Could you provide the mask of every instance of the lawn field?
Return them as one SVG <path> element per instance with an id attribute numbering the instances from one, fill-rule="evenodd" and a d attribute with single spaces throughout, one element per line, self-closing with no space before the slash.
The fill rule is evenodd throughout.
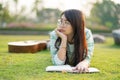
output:
<path id="1" fill-rule="evenodd" d="M 47 66 L 52 65 L 50 53 L 48 50 L 41 51 L 33 54 L 31 53 L 22 53 L 18 54 L 14 53 L 9 53 L 8 50 L 8 42 L 26 40 L 45 40 L 49 39 L 49 36 L 33 35 L 30 36 L 26 35 L 27 36 L 19 35 L 0 35 L 0 80 L 120 80 L 120 46 L 114 45 L 114 43 L 113 38 L 110 37 L 106 38 L 106 43 L 102 44 L 95 44 L 95 48 L 93 57 L 92 58 L 91 65 L 89 66 L 98 68 L 100 71 L 100 73 L 82 74 L 63 73 L 59 72 L 46 72 L 45 69 Z"/>

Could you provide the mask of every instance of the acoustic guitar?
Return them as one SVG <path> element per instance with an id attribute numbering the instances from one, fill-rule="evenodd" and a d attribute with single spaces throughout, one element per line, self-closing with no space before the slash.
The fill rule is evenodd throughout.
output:
<path id="1" fill-rule="evenodd" d="M 31 40 L 27 40 L 29 41 L 24 41 L 10 42 L 8 44 L 8 51 L 14 53 L 34 53 L 39 51 L 44 50 L 47 48 L 47 42 L 49 41 L 43 41 Z"/>

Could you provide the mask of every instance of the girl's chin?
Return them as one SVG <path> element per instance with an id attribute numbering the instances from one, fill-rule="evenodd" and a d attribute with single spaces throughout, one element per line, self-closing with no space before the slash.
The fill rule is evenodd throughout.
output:
<path id="1" fill-rule="evenodd" d="M 62 30 L 61 33 L 65 34 L 64 30 L 63 32 Z"/>
<path id="2" fill-rule="evenodd" d="M 64 32 L 61 32 L 65 35 L 68 35 Z"/>

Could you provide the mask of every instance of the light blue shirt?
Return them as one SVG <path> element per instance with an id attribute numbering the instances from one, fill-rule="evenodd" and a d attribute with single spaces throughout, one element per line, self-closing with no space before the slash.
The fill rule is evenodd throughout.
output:
<path id="1" fill-rule="evenodd" d="M 57 53 L 57 49 L 55 48 L 55 44 L 56 40 L 58 37 L 55 32 L 56 31 L 52 31 L 50 34 L 50 44 L 49 42 L 50 48 L 50 52 L 52 57 L 52 61 L 54 65 L 64 65 L 65 63 L 65 61 L 60 60 L 58 57 Z M 94 42 L 92 34 L 90 29 L 86 28 L 85 29 L 86 34 L 87 46 L 88 50 L 88 54 L 85 59 L 88 63 L 90 63 L 92 55 L 93 55 L 94 46 Z M 74 50 L 74 44 L 69 44 L 69 42 L 67 46 L 68 56 L 70 60 L 70 56 L 71 57 Z"/>

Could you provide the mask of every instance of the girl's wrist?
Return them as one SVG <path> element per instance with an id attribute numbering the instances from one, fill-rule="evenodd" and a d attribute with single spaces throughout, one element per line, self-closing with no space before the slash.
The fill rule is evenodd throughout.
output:
<path id="1" fill-rule="evenodd" d="M 66 48 L 67 46 L 67 40 L 66 39 L 62 39 L 62 41 L 60 47 L 61 48 Z"/>
<path id="2" fill-rule="evenodd" d="M 60 46 L 61 49 L 66 49 L 66 46 Z"/>
<path id="3" fill-rule="evenodd" d="M 61 37 L 62 41 L 67 41 L 67 37 L 62 37 L 62 39 Z"/>

